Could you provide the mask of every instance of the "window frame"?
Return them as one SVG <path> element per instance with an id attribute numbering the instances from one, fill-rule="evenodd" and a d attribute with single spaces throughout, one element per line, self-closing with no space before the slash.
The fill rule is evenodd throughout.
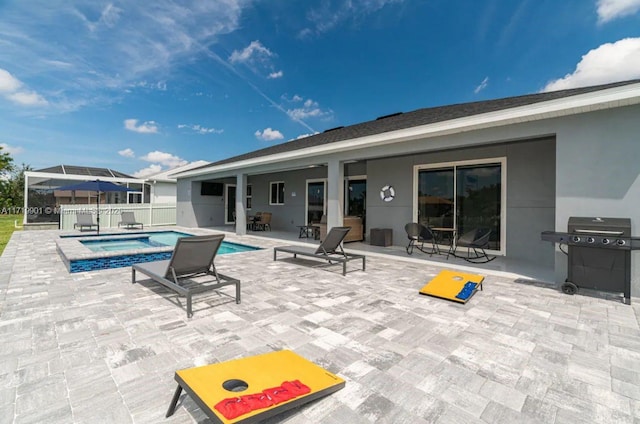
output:
<path id="1" fill-rule="evenodd" d="M 284 205 L 285 203 L 285 181 L 273 181 L 269 183 L 270 190 L 269 191 L 269 205 L 273 206 Z M 276 202 L 273 202 L 273 193 L 274 185 L 276 188 Z M 281 184 L 282 186 L 282 190 L 278 189 Z M 277 198 L 281 195 L 279 194 L 282 193 L 282 198 Z"/>

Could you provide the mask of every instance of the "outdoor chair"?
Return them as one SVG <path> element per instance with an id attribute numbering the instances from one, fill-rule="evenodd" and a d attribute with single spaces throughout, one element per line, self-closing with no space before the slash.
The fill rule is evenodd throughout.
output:
<path id="1" fill-rule="evenodd" d="M 411 255 L 414 248 L 426 253 L 430 256 L 435 253 L 440 253 L 439 249 L 435 241 L 435 237 L 432 231 L 425 225 L 413 222 L 405 225 L 405 229 L 409 242 L 408 246 L 406 248 L 408 254 Z M 432 247 L 428 250 L 425 250 L 424 243 L 430 243 Z"/>
<path id="2" fill-rule="evenodd" d="M 274 261 L 277 261 L 277 252 L 291 253 L 295 259 L 298 255 L 305 256 L 328 261 L 330 265 L 334 262 L 342 263 L 343 267 L 343 275 L 346 275 L 346 270 L 347 262 L 358 259 L 362 259 L 362 269 L 364 272 L 366 266 L 365 262 L 366 258 L 364 255 L 348 253 L 344 252 L 342 245 L 343 241 L 351 227 L 333 227 L 329 232 L 321 243 L 318 248 L 312 248 L 297 246 L 274 247 Z"/>
<path id="3" fill-rule="evenodd" d="M 465 233 L 456 240 L 451 246 L 447 255 L 447 260 L 450 255 L 460 258 L 472 263 L 485 263 L 495 259 L 495 256 L 489 257 L 484 249 L 488 246 L 491 233 L 491 229 L 482 227 L 481 228 L 477 228 Z M 467 248 L 467 256 L 461 256 L 456 253 L 459 247 Z"/>
<path id="4" fill-rule="evenodd" d="M 248 217 L 247 224 L 247 230 L 255 230 L 256 228 L 256 222 L 259 221 L 262 214 L 262 212 L 257 212 L 253 215 Z"/>
<path id="5" fill-rule="evenodd" d="M 177 293 L 186 297 L 187 318 L 192 316 L 192 294 L 213 290 L 217 291 L 224 286 L 235 285 L 236 291 L 235 296 L 236 304 L 241 302 L 240 281 L 217 272 L 214 264 L 214 260 L 225 235 L 208 235 L 200 236 L 183 237 L 179 238 L 170 260 L 157 261 L 137 264 L 132 265 L 132 283 L 136 284 L 136 270 Z M 213 276 L 213 280 L 205 278 Z"/>
<path id="6" fill-rule="evenodd" d="M 138 227 L 143 230 L 143 223 L 139 222 L 136 221 L 135 217 L 134 212 L 122 212 L 121 215 L 121 220 L 118 224 L 118 227 L 124 226 L 125 228 L 129 228 Z"/>
<path id="7" fill-rule="evenodd" d="M 86 212 L 77 212 L 76 217 L 77 222 L 74 225 L 74 229 L 79 228 L 81 232 L 87 227 L 90 231 L 94 226 L 97 230 L 98 226 L 97 224 L 93 219 L 93 214 Z"/>
<path id="8" fill-rule="evenodd" d="M 271 231 L 271 221 L 272 213 L 270 212 L 262 212 L 258 219 L 256 220 L 254 224 L 255 228 L 254 227 L 255 230 L 264 231 L 268 230 Z"/>

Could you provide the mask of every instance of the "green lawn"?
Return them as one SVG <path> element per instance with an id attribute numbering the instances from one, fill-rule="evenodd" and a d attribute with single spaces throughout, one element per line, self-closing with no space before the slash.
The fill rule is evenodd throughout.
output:
<path id="1" fill-rule="evenodd" d="M 0 255 L 3 252 L 5 247 L 10 239 L 13 232 L 19 230 L 15 228 L 15 221 L 18 220 L 18 225 L 22 225 L 22 215 L 0 215 Z"/>

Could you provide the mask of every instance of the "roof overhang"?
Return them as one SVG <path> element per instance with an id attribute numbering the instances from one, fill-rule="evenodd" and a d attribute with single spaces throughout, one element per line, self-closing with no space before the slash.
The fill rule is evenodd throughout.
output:
<path id="1" fill-rule="evenodd" d="M 232 171 L 294 160 L 304 159 L 312 157 L 392 144 L 413 140 L 422 139 L 496 127 L 549 119 L 640 104 L 640 83 L 631 84 L 553 100 L 450 120 L 336 142 L 233 162 L 184 172 L 176 175 L 177 178 L 195 177 Z"/>

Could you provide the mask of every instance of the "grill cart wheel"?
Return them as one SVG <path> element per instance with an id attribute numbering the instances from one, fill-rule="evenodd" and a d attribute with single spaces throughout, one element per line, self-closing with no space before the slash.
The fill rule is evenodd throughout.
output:
<path id="1" fill-rule="evenodd" d="M 574 283 L 569 282 L 565 282 L 561 287 L 562 292 L 568 295 L 573 295 L 577 292 L 578 288 Z"/>

